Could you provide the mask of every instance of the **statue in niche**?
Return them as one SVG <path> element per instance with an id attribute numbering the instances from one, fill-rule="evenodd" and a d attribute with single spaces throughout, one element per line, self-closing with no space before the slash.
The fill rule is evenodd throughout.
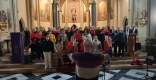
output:
<path id="1" fill-rule="evenodd" d="M 76 21 L 76 8 L 74 4 L 71 10 L 72 16 L 72 20 L 73 22 Z"/>
<path id="2" fill-rule="evenodd" d="M 5 22 L 7 18 L 6 15 L 5 11 L 3 10 L 2 9 L 1 16 L 3 20 L 3 22 Z"/>
<path id="3" fill-rule="evenodd" d="M 144 8 L 141 13 L 142 15 L 142 19 L 145 20 L 146 16 L 146 10 Z"/>

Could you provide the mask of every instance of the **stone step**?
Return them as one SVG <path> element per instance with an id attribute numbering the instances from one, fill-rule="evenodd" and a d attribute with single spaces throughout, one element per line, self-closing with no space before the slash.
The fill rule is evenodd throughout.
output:
<path id="1" fill-rule="evenodd" d="M 124 64 L 131 64 L 132 60 L 133 59 L 128 59 L 130 60 L 123 60 L 111 61 L 110 62 L 111 65 Z M 139 60 L 144 62 L 146 60 L 144 59 L 139 59 Z"/>
<path id="2" fill-rule="evenodd" d="M 146 56 L 141 56 L 137 57 L 113 57 L 111 60 L 113 61 L 122 60 L 133 59 L 131 60 L 136 59 L 146 59 Z"/>

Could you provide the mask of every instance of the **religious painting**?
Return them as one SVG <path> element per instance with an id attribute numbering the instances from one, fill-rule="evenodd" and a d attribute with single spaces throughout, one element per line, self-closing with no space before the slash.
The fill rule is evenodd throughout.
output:
<path id="1" fill-rule="evenodd" d="M 37 0 L 33 0 L 32 5 L 32 15 L 33 19 L 37 21 Z"/>
<path id="2" fill-rule="evenodd" d="M 51 0 L 40 0 L 39 4 L 40 2 L 40 20 L 44 22 L 50 22 L 50 10 Z"/>
<path id="3" fill-rule="evenodd" d="M 70 0 L 72 1 L 68 1 L 68 9 L 67 7 L 68 11 L 68 22 L 71 23 L 79 23 L 80 21 L 80 1 L 76 0 Z"/>
<path id="4" fill-rule="evenodd" d="M 114 5 L 114 0 L 111 0 L 111 6 L 110 10 L 111 8 L 110 13 L 110 19 L 113 19 L 114 17 L 114 7 L 115 3 Z"/>
<path id="5" fill-rule="evenodd" d="M 107 20 L 107 5 L 106 0 L 104 0 L 100 2 L 98 8 L 98 21 L 103 21 Z"/>
<path id="6" fill-rule="evenodd" d="M 63 3 L 62 10 L 62 23 L 65 23 L 65 9 L 66 9 L 64 4 Z"/>

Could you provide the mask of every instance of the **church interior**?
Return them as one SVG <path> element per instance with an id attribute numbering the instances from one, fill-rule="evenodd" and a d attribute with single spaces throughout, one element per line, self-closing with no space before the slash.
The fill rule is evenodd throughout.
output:
<path id="1" fill-rule="evenodd" d="M 106 37 L 101 43 L 102 45 L 102 49 L 106 47 L 108 48 L 104 54 L 109 50 L 109 40 L 108 44 L 106 38 L 107 39 L 105 31 L 103 35 L 96 35 L 97 31 L 93 37 L 91 31 L 94 30 L 98 31 L 98 29 L 104 30 L 107 28 L 109 31 L 110 37 L 113 33 L 113 37 L 116 32 L 124 31 L 123 34 L 125 34 L 127 43 L 123 47 L 127 47 L 128 50 L 122 52 L 126 55 L 117 57 L 115 55 L 115 42 L 113 41 L 114 37 L 110 40 L 112 41 L 111 45 L 113 53 L 109 65 L 99 65 L 100 70 L 98 75 L 98 80 L 156 80 L 156 50 L 155 52 L 156 46 L 156 15 L 155 17 L 156 12 L 155 7 L 156 0 L 0 0 L 0 80 L 97 80 L 95 79 L 77 79 L 78 74 L 75 73 L 77 67 L 75 62 L 69 61 L 68 56 L 68 51 L 64 50 L 64 46 L 68 48 L 65 42 L 63 38 L 59 36 L 63 42 L 63 48 L 62 55 L 64 66 L 53 66 L 56 64 L 55 60 L 56 54 L 52 54 L 51 60 L 52 68 L 45 69 L 45 59 L 37 59 L 37 54 L 31 54 L 32 48 L 31 43 L 35 44 L 31 41 L 31 32 L 37 29 L 44 28 L 48 33 L 49 29 L 54 30 L 51 32 L 53 34 L 55 33 L 53 31 L 59 30 L 61 32 L 57 34 L 63 34 L 63 31 L 73 30 L 73 26 L 75 29 L 74 33 L 67 34 L 67 37 L 72 37 L 71 34 L 75 34 L 80 30 L 85 32 L 86 27 L 90 32 L 93 41 L 97 37 Z M 30 44 L 27 53 L 24 46 L 25 44 L 24 38 L 25 36 L 25 29 L 30 32 L 30 36 L 28 40 L 30 40 Z M 45 41 L 49 33 L 44 35 Z M 120 44 L 118 47 L 117 52 L 120 51 Z M 58 64 L 61 64 L 61 57 L 59 61 L 58 59 Z M 117 36 L 117 40 L 120 40 L 120 36 Z M 78 44 L 78 47 L 84 45 Z M 55 44 L 55 41 L 50 41 Z M 80 52 L 79 47 L 77 52 Z M 37 32 L 40 34 L 41 30 Z M 56 36 L 56 43 L 58 36 Z M 123 41 L 117 41 L 120 43 Z M 73 65 L 70 68 L 69 65 Z M 67 44 L 69 41 L 67 39 Z M 55 53 L 57 51 L 54 49 Z M 42 55 L 44 53 L 42 50 Z M 84 35 L 82 32 L 82 36 Z M 37 48 L 38 50 L 41 48 Z M 72 45 L 73 44 L 71 40 Z"/>

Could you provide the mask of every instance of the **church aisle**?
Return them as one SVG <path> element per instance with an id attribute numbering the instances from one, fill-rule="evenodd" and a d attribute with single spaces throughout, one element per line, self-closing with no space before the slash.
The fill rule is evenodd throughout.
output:
<path id="1" fill-rule="evenodd" d="M 6 74 L 0 75 L 0 80 L 75 80 L 75 74 L 73 73 L 56 73 L 51 72 L 47 73 L 35 73 L 19 74 Z M 132 69 L 128 70 L 110 70 L 106 71 L 106 73 L 105 80 L 145 80 L 144 77 L 144 76 L 146 73 L 146 69 Z M 154 69 L 149 69 L 149 74 L 148 72 L 149 76 L 152 76 L 150 77 L 155 76 L 156 76 L 156 70 Z M 104 72 L 102 71 L 100 71 L 99 76 L 99 80 L 103 80 L 104 76 Z"/>

